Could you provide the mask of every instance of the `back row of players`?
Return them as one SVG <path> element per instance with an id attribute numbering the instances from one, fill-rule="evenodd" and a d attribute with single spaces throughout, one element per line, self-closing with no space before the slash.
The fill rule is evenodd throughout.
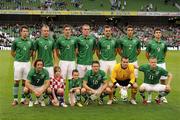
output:
<path id="1" fill-rule="evenodd" d="M 65 79 L 69 79 L 69 102 L 74 107 L 75 103 L 79 106 L 83 106 L 80 102 L 81 98 L 81 94 L 85 99 L 84 103 L 87 104 L 92 100 L 98 99 L 100 104 L 104 98 L 102 97 L 109 93 L 109 99 L 107 104 L 112 104 L 115 96 L 115 89 L 119 88 L 123 99 L 127 101 L 127 89 L 132 87 L 130 103 L 133 104 L 137 104 L 135 98 L 138 86 L 137 83 L 138 73 L 138 69 L 144 73 L 144 82 L 139 88 L 144 104 L 150 103 L 152 98 L 151 93 L 153 91 L 159 92 L 155 102 L 159 103 L 162 101 L 168 103 L 164 96 L 168 94 L 170 90 L 170 84 L 172 75 L 166 71 L 165 58 L 167 50 L 167 45 L 161 38 L 162 34 L 160 29 L 156 28 L 154 31 L 154 37 L 147 45 L 146 52 L 146 56 L 150 63 L 139 67 L 137 61 L 137 57 L 141 51 L 141 45 L 139 40 L 133 36 L 134 31 L 133 26 L 129 25 L 127 27 L 127 35 L 119 39 L 112 37 L 112 31 L 110 26 L 106 25 L 104 27 L 104 36 L 97 41 L 94 37 L 90 35 L 90 27 L 87 23 L 82 26 L 82 35 L 78 37 L 71 36 L 71 25 L 64 25 L 63 30 L 63 35 L 59 37 L 56 41 L 51 39 L 49 35 L 49 28 L 47 25 L 43 25 L 41 29 L 41 37 L 37 40 L 33 41 L 28 38 L 29 33 L 28 31 L 28 27 L 24 25 L 19 29 L 20 37 L 13 41 L 11 49 L 11 55 L 15 58 L 14 65 L 14 84 L 13 91 L 14 99 L 12 103 L 13 107 L 18 104 L 18 95 L 19 81 L 22 80 L 22 89 L 21 104 L 27 104 L 25 97 L 30 98 L 29 106 L 33 106 L 32 98 L 30 93 L 34 92 L 37 99 L 34 104 L 42 103 L 40 104 L 45 107 L 44 98 L 49 96 L 53 105 L 60 105 L 67 108 L 67 106 L 64 101 Z M 121 57 L 121 62 L 117 64 L 115 59 L 118 53 Z M 100 61 L 93 61 L 93 56 L 95 52 Z M 145 99 L 144 91 L 148 91 L 148 100 Z M 108 72 L 111 80 L 107 81 L 107 76 Z M 30 60 L 31 56 L 32 58 L 32 70 Z M 81 82 L 76 81 L 83 81 L 81 86 Z M 50 80 L 49 75 L 51 78 L 51 83 Z"/>

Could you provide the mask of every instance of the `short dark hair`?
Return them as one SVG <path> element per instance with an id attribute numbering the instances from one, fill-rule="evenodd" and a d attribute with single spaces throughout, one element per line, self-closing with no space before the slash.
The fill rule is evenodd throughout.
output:
<path id="1" fill-rule="evenodd" d="M 151 56 L 151 58 L 150 56 L 148 60 L 153 59 L 157 59 L 157 57 L 155 56 Z"/>
<path id="2" fill-rule="evenodd" d="M 127 29 L 130 28 L 135 28 L 131 25 L 127 25 Z"/>
<path id="3" fill-rule="evenodd" d="M 65 24 L 63 27 L 64 30 L 67 26 L 68 27 L 71 29 L 71 26 L 69 24 Z"/>
<path id="4" fill-rule="evenodd" d="M 55 74 L 58 70 L 58 69 L 62 70 L 61 69 L 59 66 L 55 66 L 54 68 L 54 72 Z"/>
<path id="5" fill-rule="evenodd" d="M 103 29 L 108 28 L 112 28 L 108 25 L 104 25 Z"/>
<path id="6" fill-rule="evenodd" d="M 162 30 L 158 27 L 157 27 L 155 28 L 154 29 L 154 34 L 156 31 L 160 31 Z"/>
<path id="7" fill-rule="evenodd" d="M 21 27 L 20 25 L 19 33 L 22 32 L 23 29 L 27 29 L 28 31 L 28 26 L 26 25 L 22 25 Z"/>
<path id="8" fill-rule="evenodd" d="M 36 59 L 34 63 L 34 67 L 35 69 L 38 62 L 42 62 L 44 67 L 44 63 L 42 59 Z"/>
<path id="9" fill-rule="evenodd" d="M 126 56 L 122 56 L 121 58 L 121 62 L 123 59 L 128 59 L 128 60 L 130 59 Z"/>
<path id="10" fill-rule="evenodd" d="M 75 68 L 72 72 L 72 76 L 75 72 L 78 73 L 80 72 L 76 69 Z"/>
<path id="11" fill-rule="evenodd" d="M 92 65 L 94 64 L 96 64 L 100 65 L 99 61 L 94 61 L 93 60 Z"/>
<path id="12" fill-rule="evenodd" d="M 48 28 L 50 27 L 46 24 L 43 24 L 41 28 L 42 30 L 43 27 L 47 28 L 48 26 Z"/>
<path id="13" fill-rule="evenodd" d="M 83 24 L 81 28 L 82 30 L 84 26 L 89 26 L 90 28 L 90 25 L 88 24 Z"/>

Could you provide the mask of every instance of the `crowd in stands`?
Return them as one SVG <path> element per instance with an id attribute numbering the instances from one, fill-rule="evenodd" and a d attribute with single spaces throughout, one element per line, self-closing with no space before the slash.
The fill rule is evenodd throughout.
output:
<path id="1" fill-rule="evenodd" d="M 17 24 L 15 25 L 0 25 L 0 45 L 3 46 L 10 46 L 12 41 L 17 37 L 18 37 L 19 25 Z M 180 28 L 177 26 L 170 26 L 166 25 L 168 26 L 159 26 L 162 30 L 163 35 L 163 39 L 167 42 L 169 46 L 174 46 L 172 47 L 180 46 Z M 145 46 L 149 39 L 150 40 L 153 36 L 153 30 L 156 26 L 141 25 L 136 25 L 134 26 L 135 36 L 137 37 L 141 40 L 142 46 Z M 39 37 L 40 35 L 40 30 L 41 24 L 35 24 L 33 25 L 29 25 L 30 37 L 31 39 L 35 39 Z M 119 38 L 124 35 L 126 34 L 126 26 L 116 25 L 118 26 L 112 26 L 113 36 Z M 103 33 L 103 25 L 96 25 L 95 23 L 95 25 L 91 27 L 91 34 L 95 36 L 97 39 L 97 40 L 102 37 Z M 63 25 L 59 25 L 59 26 L 51 24 L 50 26 L 52 33 L 51 33 L 53 38 L 56 39 L 63 31 Z M 77 25 L 73 25 L 73 35 L 78 36 L 81 34 L 81 26 Z"/>
<path id="2" fill-rule="evenodd" d="M 0 9 L 3 10 L 9 9 L 24 10 L 57 10 L 62 9 L 66 10 L 66 7 L 72 5 L 70 6 L 74 6 L 76 8 L 81 8 L 82 6 L 83 5 L 81 0 L 72 0 L 69 2 L 65 0 L 59 0 L 61 1 L 57 0 L 0 0 Z"/>
<path id="3" fill-rule="evenodd" d="M 87 10 L 89 9 L 83 6 L 88 6 L 89 2 L 90 2 L 91 5 L 93 1 L 95 7 L 90 8 L 95 10 L 100 9 L 103 7 L 104 7 L 108 10 L 121 10 L 123 11 L 127 9 L 125 8 L 129 8 L 127 10 L 131 9 L 132 6 L 134 1 L 120 0 L 108 0 L 104 1 L 96 0 L 58 0 L 0 0 L 0 9 L 3 10 L 11 9 L 18 10 L 67 10 L 71 9 L 82 10 Z M 142 4 L 142 5 L 137 8 L 138 11 L 157 11 L 158 9 L 159 4 L 160 3 L 156 4 L 146 1 L 142 2 L 141 0 Z M 174 4 L 179 2 L 176 0 L 164 0 L 164 5 L 171 5 L 175 6 L 176 5 Z M 163 0 L 162 3 L 163 5 Z M 84 9 L 81 9 L 82 8 Z"/>

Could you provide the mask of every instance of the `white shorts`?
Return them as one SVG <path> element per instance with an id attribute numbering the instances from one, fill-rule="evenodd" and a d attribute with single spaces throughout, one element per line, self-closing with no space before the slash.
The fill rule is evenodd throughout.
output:
<path id="1" fill-rule="evenodd" d="M 135 78 L 138 78 L 138 69 L 134 69 Z M 129 63 L 137 66 L 138 66 L 138 62 L 136 61 L 131 63 Z"/>
<path id="2" fill-rule="evenodd" d="M 22 62 L 14 61 L 14 80 L 27 80 L 27 77 L 29 70 L 30 72 L 31 66 L 30 62 Z"/>
<path id="3" fill-rule="evenodd" d="M 67 76 L 67 79 L 71 79 L 72 77 L 72 72 L 75 68 L 75 61 L 66 61 L 60 60 L 59 65 L 61 69 L 61 73 L 63 78 L 66 79 Z"/>
<path id="4" fill-rule="evenodd" d="M 77 67 L 78 72 L 79 70 L 79 77 L 82 78 L 83 78 L 87 70 L 91 70 L 91 65 L 82 65 L 78 64 Z"/>
<path id="5" fill-rule="evenodd" d="M 162 64 L 157 64 L 157 66 L 164 68 L 166 71 L 166 64 L 164 63 L 160 63 Z M 166 80 L 167 78 L 167 76 L 161 76 L 160 80 L 161 79 L 162 80 Z"/>
<path id="6" fill-rule="evenodd" d="M 54 76 L 54 72 L 53 67 L 44 67 L 48 72 L 49 73 L 49 77 L 53 77 Z"/>
<path id="7" fill-rule="evenodd" d="M 146 90 L 144 91 L 151 92 L 156 92 L 165 91 L 166 87 L 166 85 L 163 85 L 159 83 L 154 85 L 145 83 L 143 83 L 140 87 L 140 89 L 143 88 Z"/>
<path id="8" fill-rule="evenodd" d="M 116 64 L 116 63 L 115 59 L 114 61 L 107 61 L 102 60 L 98 61 L 100 62 L 100 69 L 102 70 L 107 74 L 109 70 L 110 75 L 113 69 Z"/>

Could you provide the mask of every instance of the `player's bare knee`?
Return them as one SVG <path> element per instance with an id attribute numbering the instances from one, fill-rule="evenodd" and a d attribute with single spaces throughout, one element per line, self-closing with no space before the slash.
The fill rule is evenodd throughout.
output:
<path id="1" fill-rule="evenodd" d="M 145 88 L 142 86 L 140 86 L 139 91 L 141 92 L 145 92 Z"/>
<path id="2" fill-rule="evenodd" d="M 52 93 L 52 91 L 50 87 L 48 89 L 47 87 L 47 92 L 50 93 Z"/>
<path id="3" fill-rule="evenodd" d="M 86 93 L 86 89 L 84 88 L 82 88 L 81 91 L 81 93 L 84 93 L 82 94 Z"/>
<path id="4" fill-rule="evenodd" d="M 138 88 L 138 87 L 137 83 L 134 83 L 132 87 L 136 89 Z"/>
<path id="5" fill-rule="evenodd" d="M 111 93 L 112 92 L 111 88 L 107 87 L 105 90 L 106 93 Z"/>
<path id="6" fill-rule="evenodd" d="M 169 92 L 167 93 L 171 92 L 171 89 L 169 88 L 167 88 L 166 87 L 165 92 Z"/>
<path id="7" fill-rule="evenodd" d="M 60 88 L 57 90 L 57 94 L 60 95 L 64 95 L 64 89 Z"/>
<path id="8" fill-rule="evenodd" d="M 80 94 L 80 89 L 77 89 L 75 90 L 76 94 Z"/>
<path id="9" fill-rule="evenodd" d="M 109 82 L 108 85 L 108 87 L 113 88 L 113 86 L 114 86 L 112 82 Z"/>
<path id="10" fill-rule="evenodd" d="M 25 92 L 23 93 L 28 93 L 29 91 L 30 90 L 26 87 L 24 87 L 23 91 Z"/>

